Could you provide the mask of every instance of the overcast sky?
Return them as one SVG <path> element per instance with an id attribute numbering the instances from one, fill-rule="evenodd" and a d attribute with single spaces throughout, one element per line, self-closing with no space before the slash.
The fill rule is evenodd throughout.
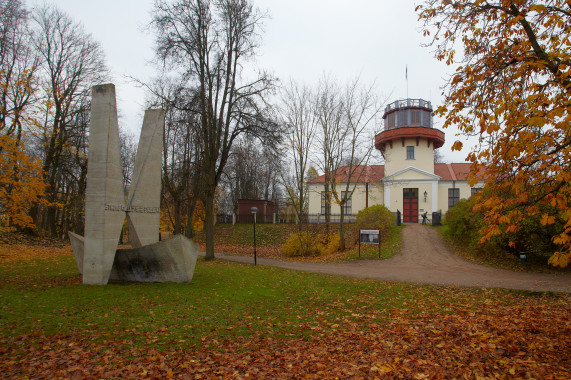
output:
<path id="1" fill-rule="evenodd" d="M 407 97 L 407 84 L 404 71 L 408 64 L 408 97 L 431 100 L 434 108 L 441 104 L 442 85 L 451 69 L 433 57 L 432 49 L 420 45 L 428 41 L 422 37 L 414 8 L 419 0 L 254 0 L 255 5 L 270 16 L 264 23 L 264 33 L 257 63 L 259 67 L 269 71 L 285 82 L 291 78 L 299 82 L 314 83 L 326 73 L 342 82 L 352 79 L 359 75 L 362 81 L 367 83 L 376 82 L 380 97 L 389 97 L 389 102 Z M 116 86 L 121 126 L 137 134 L 141 127 L 144 109 L 144 92 L 128 80 L 127 75 L 145 81 L 154 76 L 154 36 L 146 29 L 152 14 L 153 0 L 52 0 L 55 4 L 83 26 L 102 46 Z M 450 147 L 454 141 L 456 130 L 446 129 L 446 143 L 441 151 L 448 162 L 462 162 L 469 151 L 451 153 Z M 435 119 L 435 127 L 441 127 L 442 121 Z M 29 0 L 31 7 L 35 3 Z"/>

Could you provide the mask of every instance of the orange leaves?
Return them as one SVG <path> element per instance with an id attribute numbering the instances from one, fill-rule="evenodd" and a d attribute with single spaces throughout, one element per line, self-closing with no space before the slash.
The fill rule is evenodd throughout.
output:
<path id="1" fill-rule="evenodd" d="M 461 7 L 442 0 L 427 0 L 424 7 L 419 10 L 424 29 L 433 30 L 441 40 L 433 39 L 439 59 L 447 59 L 448 64 L 461 63 L 448 82 L 445 103 L 439 110 L 446 126 L 456 124 L 461 133 L 472 137 L 478 131 L 479 143 L 469 157 L 471 162 L 484 164 L 488 170 L 487 186 L 490 190 L 480 201 L 479 209 L 485 212 L 483 240 L 488 240 L 494 236 L 515 233 L 542 209 L 543 216 L 537 222 L 566 256 L 571 257 L 571 229 L 563 229 L 571 217 L 568 211 L 571 200 L 571 144 L 569 130 L 571 119 L 571 103 L 569 99 L 571 84 L 571 15 L 559 10 L 568 8 L 568 0 L 553 0 L 547 6 L 541 1 L 496 2 L 491 6 L 484 2 L 462 2 Z M 464 51 L 458 62 L 451 62 L 449 51 Z M 558 257 L 551 260 L 558 265 L 569 262 Z M 462 40 L 462 50 L 454 45 Z M 462 146 L 454 144 L 452 150 L 458 150 Z M 547 213 L 542 208 L 552 207 Z"/>
<path id="2" fill-rule="evenodd" d="M 343 317 L 341 328 L 333 330 L 323 321 L 314 322 L 298 321 L 304 332 L 285 336 L 268 336 L 252 331 L 246 336 L 233 337 L 220 342 L 217 338 L 204 338 L 201 345 L 184 347 L 174 342 L 159 348 L 149 348 L 135 342 L 146 337 L 134 330 L 134 339 L 127 344 L 113 337 L 102 338 L 97 331 L 76 331 L 73 335 L 40 333 L 0 338 L 0 354 L 11 359 L 0 362 L 0 371 L 7 377 L 41 377 L 47 373 L 62 378 L 138 378 L 142 377 L 203 379 L 212 378 L 399 378 L 421 379 L 442 378 L 491 378 L 495 377 L 568 378 L 571 374 L 568 364 L 571 344 L 568 322 L 569 298 L 545 297 L 528 298 L 486 291 L 484 295 L 454 289 L 459 300 L 449 302 L 448 312 L 442 312 L 430 305 L 423 311 L 416 313 L 394 308 L 380 318 L 372 313 Z M 370 311 L 370 306 L 364 301 L 351 306 Z M 447 290 L 435 288 L 431 290 L 444 297 Z M 419 298 L 418 303 L 427 302 Z"/>
<path id="3" fill-rule="evenodd" d="M 461 151 L 463 147 L 463 143 L 462 142 L 457 140 L 457 142 L 456 140 L 452 146 L 451 150 L 454 151 Z"/>
<path id="4" fill-rule="evenodd" d="M 557 252 L 552 256 L 550 257 L 548 262 L 552 265 L 558 267 L 564 268 L 568 266 L 570 262 L 570 255 L 562 252 Z"/>
<path id="5" fill-rule="evenodd" d="M 42 199 L 46 186 L 42 175 L 41 164 L 38 159 L 28 156 L 24 150 L 24 146 L 13 138 L 4 134 L 0 139 L 0 216 L 6 217 L 6 224 L 20 228 L 33 228 L 34 224 L 32 219 L 29 214 L 30 208 L 33 203 L 46 203 Z"/>
<path id="6" fill-rule="evenodd" d="M 543 214 L 541 218 L 540 223 L 545 226 L 546 225 L 550 224 L 554 224 L 555 222 L 555 217 L 551 216 L 547 214 Z"/>

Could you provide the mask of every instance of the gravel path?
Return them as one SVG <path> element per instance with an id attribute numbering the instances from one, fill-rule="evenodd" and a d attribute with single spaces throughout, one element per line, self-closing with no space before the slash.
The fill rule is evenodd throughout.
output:
<path id="1" fill-rule="evenodd" d="M 554 274 L 515 272 L 488 267 L 470 262 L 450 252 L 444 244 L 437 231 L 431 227 L 418 224 L 409 224 L 403 230 L 403 244 L 401 252 L 397 255 L 390 259 L 380 261 L 372 260 L 363 260 L 355 262 L 339 263 L 310 263 L 285 261 L 263 258 L 257 258 L 258 265 L 267 265 L 296 270 L 352 277 L 376 279 L 390 281 L 446 285 L 517 289 L 537 291 L 571 292 L 571 274 Z M 216 258 L 245 263 L 253 263 L 252 257 L 216 254 Z"/>

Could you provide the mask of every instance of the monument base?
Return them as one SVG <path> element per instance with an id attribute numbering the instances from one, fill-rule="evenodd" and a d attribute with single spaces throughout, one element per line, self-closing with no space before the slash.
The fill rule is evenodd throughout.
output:
<path id="1" fill-rule="evenodd" d="M 198 254 L 198 246 L 193 242 L 182 235 L 177 235 L 173 238 L 138 248 L 117 250 L 114 260 L 109 280 L 113 281 L 142 282 L 190 282 L 192 279 Z M 79 271 L 82 272 L 84 237 L 70 232 L 69 234 Z"/>

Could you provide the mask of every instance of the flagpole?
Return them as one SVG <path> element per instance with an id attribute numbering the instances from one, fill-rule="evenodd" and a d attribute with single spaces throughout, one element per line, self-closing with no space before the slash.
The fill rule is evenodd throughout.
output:
<path id="1" fill-rule="evenodd" d="M 408 98 L 409 93 L 408 88 L 409 90 L 408 83 L 408 65 L 406 65 L 405 73 L 406 83 L 406 88 L 407 100 Z"/>

